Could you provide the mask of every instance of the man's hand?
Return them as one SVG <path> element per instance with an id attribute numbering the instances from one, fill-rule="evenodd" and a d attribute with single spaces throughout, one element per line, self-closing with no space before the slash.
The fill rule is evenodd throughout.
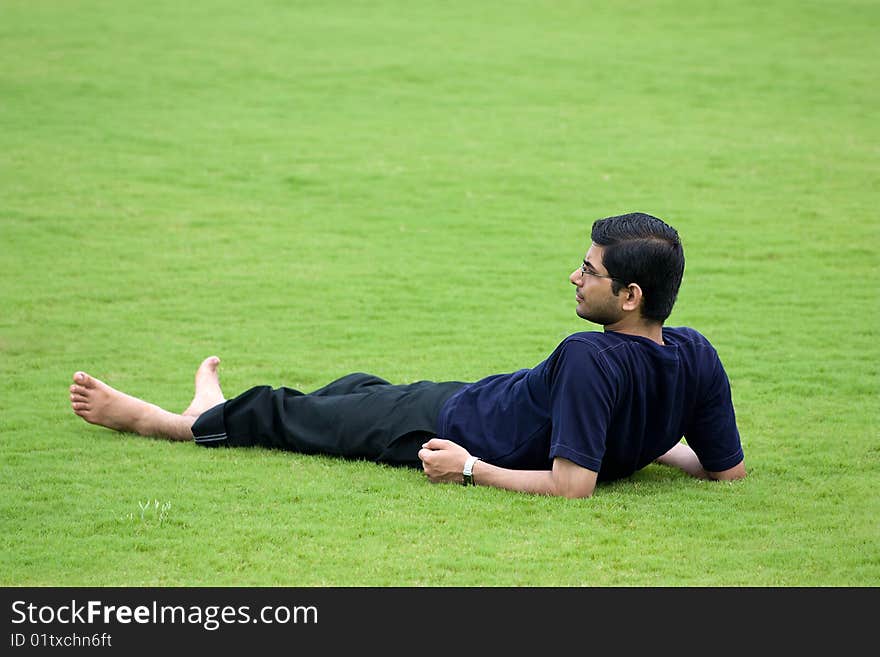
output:
<path id="1" fill-rule="evenodd" d="M 453 482 L 461 484 L 463 480 L 463 471 L 465 462 L 470 455 L 466 449 L 451 441 L 438 438 L 433 438 L 424 444 L 418 454 L 423 465 L 423 469 L 429 480 L 433 483 Z"/>

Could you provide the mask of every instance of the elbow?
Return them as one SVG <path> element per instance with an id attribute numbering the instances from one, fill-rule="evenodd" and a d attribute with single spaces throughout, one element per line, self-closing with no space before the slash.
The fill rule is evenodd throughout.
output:
<path id="1" fill-rule="evenodd" d="M 564 497 L 568 499 L 578 499 L 590 497 L 593 493 L 596 485 L 598 473 L 580 466 L 561 457 L 554 458 L 552 471 L 546 473 L 547 477 L 544 488 L 545 492 L 555 496 Z"/>
<path id="2" fill-rule="evenodd" d="M 718 481 L 731 481 L 743 479 L 748 475 L 744 465 L 744 461 L 742 461 L 731 469 L 718 472 L 708 472 L 709 478 Z"/>
<path id="3" fill-rule="evenodd" d="M 556 486 L 553 492 L 555 496 L 563 497 L 567 499 L 584 499 L 592 497 L 596 485 L 563 485 L 561 486 Z"/>

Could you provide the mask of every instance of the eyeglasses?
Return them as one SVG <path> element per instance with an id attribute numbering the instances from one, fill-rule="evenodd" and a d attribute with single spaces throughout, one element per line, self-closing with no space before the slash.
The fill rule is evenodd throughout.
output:
<path id="1" fill-rule="evenodd" d="M 617 281 L 621 283 L 625 284 L 623 280 L 618 278 L 607 275 L 603 275 L 589 269 L 585 260 L 583 264 L 579 270 L 582 276 L 587 275 L 599 278 L 603 278 Z"/>

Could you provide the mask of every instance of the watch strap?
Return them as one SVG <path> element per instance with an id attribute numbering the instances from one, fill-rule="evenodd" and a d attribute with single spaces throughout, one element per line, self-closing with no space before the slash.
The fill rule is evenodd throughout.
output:
<path id="1" fill-rule="evenodd" d="M 464 465 L 463 472 L 463 486 L 476 485 L 473 479 L 473 466 L 477 461 L 481 460 L 479 457 L 469 456 Z"/>

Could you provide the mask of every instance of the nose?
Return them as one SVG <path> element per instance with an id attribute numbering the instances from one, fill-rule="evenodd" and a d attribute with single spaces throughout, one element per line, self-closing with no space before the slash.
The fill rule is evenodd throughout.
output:
<path id="1" fill-rule="evenodd" d="M 571 274 L 569 278 L 570 282 L 577 287 L 579 281 L 581 280 L 581 273 L 582 273 L 580 268 L 574 270 Z"/>

